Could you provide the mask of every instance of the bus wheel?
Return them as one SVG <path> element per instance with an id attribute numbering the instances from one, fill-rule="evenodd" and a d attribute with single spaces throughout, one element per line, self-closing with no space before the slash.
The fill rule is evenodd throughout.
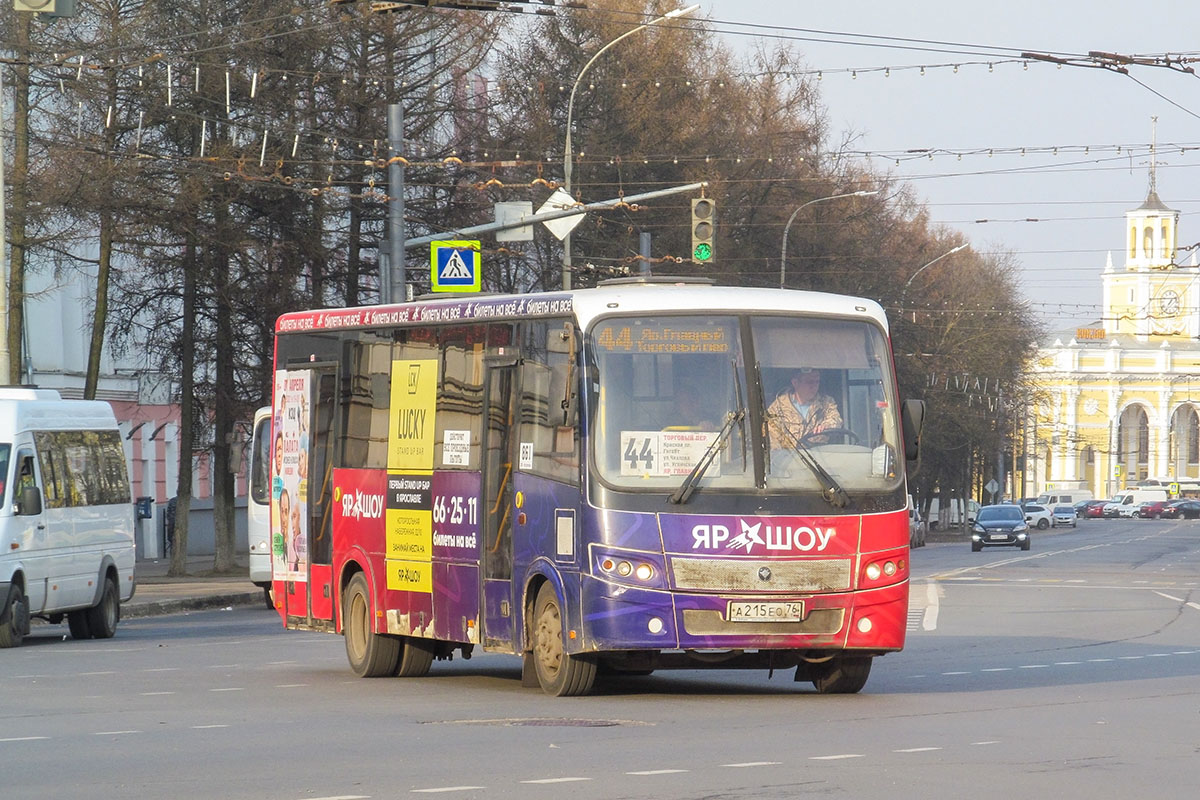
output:
<path id="1" fill-rule="evenodd" d="M 110 578 L 106 578 L 100 601 L 97 605 L 86 610 L 87 626 L 93 638 L 102 639 L 112 638 L 115 634 L 120 616 L 120 609 L 118 589 L 114 581 Z"/>
<path id="2" fill-rule="evenodd" d="M 404 637 L 402 641 L 402 648 L 395 674 L 400 677 L 421 677 L 428 674 L 435 655 L 436 641 L 431 639 L 412 637 Z"/>
<path id="3" fill-rule="evenodd" d="M 10 648 L 19 646 L 28 628 L 28 614 L 22 590 L 19 585 L 11 585 L 4 606 L 0 608 L 0 648 Z"/>
<path id="4" fill-rule="evenodd" d="M 819 676 L 813 679 L 814 686 L 821 694 L 851 694 L 859 692 L 867 682 L 872 664 L 872 657 L 850 656 L 842 656 L 833 659 L 823 665 L 824 668 Z"/>
<path id="5" fill-rule="evenodd" d="M 391 675 L 395 672 L 400 654 L 401 642 L 398 638 L 374 633 L 371 628 L 371 610 L 369 594 L 366 580 L 362 573 L 358 573 L 351 580 L 343 597 L 343 631 L 348 659 L 352 671 L 360 677 L 378 677 Z"/>
<path id="6" fill-rule="evenodd" d="M 592 687 L 596 674 L 596 661 L 587 658 L 566 653 L 563 644 L 563 623 L 560 605 L 553 587 L 548 583 L 542 585 L 537 595 L 533 611 L 533 659 L 538 680 L 544 692 L 553 696 L 576 696 L 586 694 Z"/>
<path id="7" fill-rule="evenodd" d="M 88 620 L 87 609 L 67 613 L 67 621 L 72 638 L 78 640 L 84 640 L 92 638 Z"/>

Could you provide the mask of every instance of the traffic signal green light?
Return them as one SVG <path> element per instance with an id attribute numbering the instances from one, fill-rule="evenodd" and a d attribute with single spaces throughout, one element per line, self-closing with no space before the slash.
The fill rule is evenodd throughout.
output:
<path id="1" fill-rule="evenodd" d="M 691 253 L 693 262 L 699 264 L 708 264 L 713 260 L 714 254 L 715 224 L 715 212 L 716 204 L 712 199 L 704 198 L 691 200 L 691 232 L 692 242 Z"/>

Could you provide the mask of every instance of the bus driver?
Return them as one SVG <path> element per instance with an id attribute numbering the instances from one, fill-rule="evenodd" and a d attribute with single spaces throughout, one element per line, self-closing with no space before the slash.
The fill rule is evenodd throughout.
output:
<path id="1" fill-rule="evenodd" d="M 819 392 L 821 376 L 819 371 L 805 367 L 795 370 L 790 379 L 790 389 L 778 395 L 768 408 L 768 429 L 774 448 L 789 449 L 807 438 L 809 442 L 824 443 L 826 438 L 816 435 L 823 431 L 842 427 L 842 418 L 835 401 L 830 397 Z"/>

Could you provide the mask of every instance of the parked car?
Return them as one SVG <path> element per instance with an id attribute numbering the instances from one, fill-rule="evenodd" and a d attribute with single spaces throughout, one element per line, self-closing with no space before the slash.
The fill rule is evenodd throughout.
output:
<path id="1" fill-rule="evenodd" d="M 908 509 L 910 532 L 910 548 L 916 548 L 925 546 L 926 542 L 926 535 L 924 526 L 919 511 L 910 505 Z"/>
<path id="2" fill-rule="evenodd" d="M 1030 550 L 1029 528 L 1022 508 L 1013 504 L 999 504 L 980 507 L 972 531 L 972 552 L 979 552 L 986 546 L 1018 546 L 1023 550 Z"/>
<path id="3" fill-rule="evenodd" d="M 1079 516 L 1085 518 L 1102 518 L 1104 515 L 1104 508 L 1110 500 L 1104 499 L 1087 501 L 1084 505 L 1083 510 L 1079 512 Z"/>
<path id="4" fill-rule="evenodd" d="M 1157 518 L 1161 516 L 1164 508 L 1171 501 L 1165 500 L 1153 500 L 1144 502 L 1139 507 L 1136 516 L 1149 519 Z"/>
<path id="5" fill-rule="evenodd" d="M 1077 523 L 1077 515 L 1074 507 L 1070 505 L 1059 505 L 1054 507 L 1053 512 L 1053 524 L 1055 527 L 1064 526 L 1076 527 Z"/>
<path id="6" fill-rule="evenodd" d="M 1168 504 L 1163 510 L 1161 516 L 1163 518 L 1176 519 L 1181 518 L 1192 519 L 1196 519 L 1200 518 L 1200 501 L 1194 500 L 1179 500 Z"/>
<path id="7" fill-rule="evenodd" d="M 1026 503 L 1023 507 L 1027 523 L 1032 527 L 1036 527 L 1040 530 L 1044 530 L 1050 527 L 1054 521 L 1054 515 L 1050 508 L 1033 503 Z"/>

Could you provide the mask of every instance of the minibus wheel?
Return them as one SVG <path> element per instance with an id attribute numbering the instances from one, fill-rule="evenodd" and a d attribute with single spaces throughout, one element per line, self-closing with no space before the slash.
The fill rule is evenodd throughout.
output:
<path id="1" fill-rule="evenodd" d="M 87 625 L 93 638 L 101 639 L 112 638 L 115 634 L 120 616 L 120 607 L 117 587 L 112 577 L 105 578 L 104 586 L 99 603 L 86 611 Z"/>
<path id="2" fill-rule="evenodd" d="M 546 582 L 538 591 L 533 610 L 533 659 L 538 680 L 543 690 L 553 696 L 576 696 L 586 694 L 591 688 L 595 680 L 597 665 L 595 660 L 566 653 L 563 642 L 563 620 L 559 602 L 553 586 Z"/>
<path id="3" fill-rule="evenodd" d="M 19 585 L 14 584 L 9 587 L 8 595 L 3 606 L 0 610 L 0 648 L 12 648 L 20 645 L 27 630 L 28 624 L 28 614 L 22 590 Z"/>
<path id="4" fill-rule="evenodd" d="M 88 621 L 87 609 L 69 612 L 68 611 L 67 618 L 69 629 L 73 639 L 80 640 L 84 640 L 92 638 L 91 632 Z"/>
<path id="5" fill-rule="evenodd" d="M 401 642 L 398 638 L 374 633 L 371 628 L 371 604 L 366 579 L 360 571 L 351 579 L 343 596 L 343 632 L 348 660 L 353 672 L 360 677 L 380 677 L 394 675 L 400 655 Z"/>

